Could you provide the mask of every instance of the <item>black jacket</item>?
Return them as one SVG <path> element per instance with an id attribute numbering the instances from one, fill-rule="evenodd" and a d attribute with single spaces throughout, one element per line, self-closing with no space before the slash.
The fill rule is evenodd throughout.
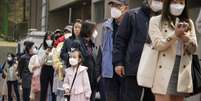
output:
<path id="1" fill-rule="evenodd" d="M 118 31 L 116 35 L 114 44 L 113 49 L 113 62 L 114 66 L 124 66 L 125 68 L 125 75 L 128 76 L 135 76 L 137 73 L 137 71 L 143 48 L 145 42 L 148 34 L 148 28 L 150 17 L 150 9 L 146 7 L 139 7 L 141 8 L 132 9 L 126 13 L 125 14 L 123 19 L 118 29 Z"/>
<path id="2" fill-rule="evenodd" d="M 25 88 L 31 88 L 31 85 L 32 73 L 30 72 L 28 67 L 30 59 L 32 55 L 26 54 L 25 54 L 21 56 L 18 64 L 18 70 L 19 74 L 22 79 L 22 87 Z"/>
<path id="3" fill-rule="evenodd" d="M 88 73 L 90 82 L 92 89 L 95 89 L 95 87 L 97 84 L 97 79 L 100 74 L 100 65 L 99 67 L 100 63 L 99 62 L 101 57 L 100 54 L 101 56 L 100 48 L 96 47 L 94 43 L 92 41 L 88 42 L 84 39 L 83 38 L 79 38 L 79 40 L 74 40 L 72 44 L 73 49 L 74 48 L 78 48 L 81 52 L 83 61 L 82 61 L 84 66 L 87 66 L 88 68 Z M 89 52 L 86 44 L 92 44 L 89 46 L 92 50 L 91 55 Z"/>

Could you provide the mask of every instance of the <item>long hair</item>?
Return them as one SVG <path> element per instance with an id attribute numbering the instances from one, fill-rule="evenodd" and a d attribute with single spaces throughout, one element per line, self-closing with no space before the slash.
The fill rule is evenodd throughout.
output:
<path id="1" fill-rule="evenodd" d="M 75 39 L 76 38 L 74 30 L 74 27 L 76 23 L 82 24 L 82 20 L 80 19 L 76 19 L 72 27 L 72 36 L 69 38 Z"/>
<path id="2" fill-rule="evenodd" d="M 47 43 L 46 42 L 46 41 L 48 38 L 49 35 L 51 37 L 51 41 L 52 39 L 54 42 L 52 34 L 50 32 L 46 32 L 46 33 L 43 40 L 43 47 L 45 51 L 48 47 Z M 53 46 L 53 43 L 52 44 Z"/>
<path id="3" fill-rule="evenodd" d="M 161 21 L 161 25 L 162 25 L 166 22 L 168 22 L 169 26 L 170 26 L 172 22 L 175 24 L 175 18 L 170 12 L 170 8 L 171 0 L 164 0 L 163 3 L 162 17 Z M 183 22 L 184 21 L 190 24 L 188 12 L 188 4 L 187 0 L 185 0 L 185 7 L 181 15 L 177 17 L 179 18 L 179 20 Z"/>

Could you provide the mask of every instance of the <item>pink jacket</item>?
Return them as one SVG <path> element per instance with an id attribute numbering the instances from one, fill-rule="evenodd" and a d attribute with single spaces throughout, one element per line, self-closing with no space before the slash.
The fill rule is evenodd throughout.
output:
<path id="1" fill-rule="evenodd" d="M 90 98 L 91 94 L 91 89 L 88 75 L 87 70 L 88 68 L 84 66 L 80 66 L 78 70 L 78 71 L 74 84 L 72 88 L 71 94 L 74 95 L 83 94 L 84 92 L 84 96 L 87 98 Z M 65 72 L 64 84 L 63 86 L 65 90 L 69 90 L 73 81 L 74 76 L 76 71 L 76 68 L 70 67 L 65 70 L 66 74 Z"/>

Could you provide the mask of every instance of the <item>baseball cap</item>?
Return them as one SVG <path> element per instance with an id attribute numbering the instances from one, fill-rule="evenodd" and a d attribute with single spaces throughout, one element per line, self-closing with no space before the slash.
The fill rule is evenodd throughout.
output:
<path id="1" fill-rule="evenodd" d="M 67 25 L 64 29 L 64 31 L 68 31 L 66 32 L 72 33 L 72 26 L 71 25 Z"/>
<path id="2" fill-rule="evenodd" d="M 127 4 L 126 5 L 128 4 L 128 0 L 110 0 L 108 4 L 110 5 L 114 3 L 117 4 L 121 4 L 119 5 L 123 4 Z"/>

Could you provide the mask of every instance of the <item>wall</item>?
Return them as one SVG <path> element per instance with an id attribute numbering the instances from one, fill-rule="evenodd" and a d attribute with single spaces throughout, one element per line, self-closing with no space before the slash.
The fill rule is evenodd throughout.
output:
<path id="1" fill-rule="evenodd" d="M 66 5 L 74 2 L 79 1 L 80 0 L 49 0 L 49 11 L 51 11 L 62 7 Z"/>
<path id="2" fill-rule="evenodd" d="M 62 29 L 68 24 L 69 20 L 69 8 L 72 8 L 72 14 L 71 19 L 72 23 L 75 19 L 83 19 L 81 20 L 91 19 L 91 2 L 84 2 L 86 3 L 80 2 L 76 2 L 70 5 L 68 5 L 59 9 L 57 9 L 53 11 L 49 11 L 48 22 L 48 31 L 53 31 L 58 28 Z"/>
<path id="3" fill-rule="evenodd" d="M 29 23 L 29 28 L 34 28 L 40 30 L 41 30 L 41 18 L 42 14 L 41 16 L 42 12 L 42 7 L 41 3 L 42 5 L 42 0 L 30 0 L 30 8 Z"/>
<path id="4" fill-rule="evenodd" d="M 61 29 L 62 29 L 67 25 L 68 21 L 68 8 L 64 8 L 64 9 L 57 10 L 55 11 L 49 12 L 48 19 L 48 31 L 53 31 L 58 28 Z"/>

